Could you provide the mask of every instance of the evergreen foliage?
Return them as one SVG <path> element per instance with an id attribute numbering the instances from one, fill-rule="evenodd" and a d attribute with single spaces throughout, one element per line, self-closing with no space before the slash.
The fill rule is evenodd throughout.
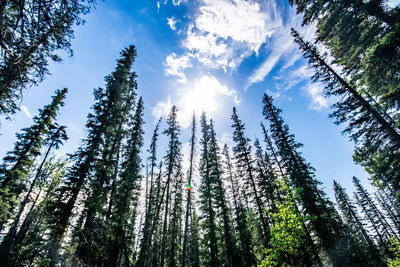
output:
<path id="1" fill-rule="evenodd" d="M 61 57 L 56 53 L 62 49 L 72 56 L 71 43 L 73 36 L 73 26 L 83 23 L 82 15 L 87 14 L 92 8 L 94 4 L 93 0 L 76 1 L 72 0 L 39 1 L 29 0 L 23 1 L 2 1 L 0 5 L 0 102 L 0 115 L 4 115 L 8 116 L 16 112 L 19 108 L 17 102 L 22 96 L 22 92 L 27 86 L 36 84 L 42 81 L 48 72 L 48 68 L 49 60 L 57 62 L 61 62 Z"/>
<path id="2" fill-rule="evenodd" d="M 17 134 L 17 140 L 13 150 L 7 153 L 0 168 L 0 182 L 1 186 L 0 191 L 0 231 L 10 218 L 11 214 L 18 203 L 18 198 L 20 194 L 26 190 L 28 177 L 30 171 L 34 164 L 36 158 L 41 155 L 41 148 L 45 145 L 49 135 L 56 127 L 55 120 L 59 108 L 64 105 L 64 99 L 68 90 L 65 88 L 61 90 L 57 90 L 55 95 L 51 103 L 40 110 L 38 115 L 33 118 L 34 124 L 30 127 L 22 129 L 22 133 Z"/>

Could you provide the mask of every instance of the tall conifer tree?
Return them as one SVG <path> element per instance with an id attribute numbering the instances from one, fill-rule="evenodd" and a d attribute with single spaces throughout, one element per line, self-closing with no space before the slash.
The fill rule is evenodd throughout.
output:
<path id="1" fill-rule="evenodd" d="M 64 99 L 68 90 L 65 88 L 61 90 L 57 90 L 55 96 L 53 96 L 51 104 L 47 105 L 43 109 L 39 110 L 39 114 L 33 118 L 34 123 L 31 127 L 23 129 L 21 133 L 17 134 L 17 142 L 15 143 L 14 150 L 7 153 L 3 160 L 3 164 L 0 168 L 0 182 L 1 186 L 0 193 L 0 230 L 4 227 L 5 223 L 9 220 L 12 212 L 18 203 L 18 196 L 26 190 L 28 174 L 34 163 L 37 156 L 41 155 L 41 149 L 45 143 L 46 137 L 55 127 L 55 118 L 60 107 L 64 105 Z"/>
<path id="2" fill-rule="evenodd" d="M 120 144 L 124 130 L 122 126 L 127 122 L 128 116 L 134 103 L 135 91 L 137 87 L 136 80 L 136 74 L 130 70 L 136 55 L 136 51 L 134 45 L 122 50 L 121 57 L 117 62 L 116 70 L 110 75 L 105 78 L 107 85 L 106 89 L 99 88 L 94 91 L 95 99 L 95 103 L 92 108 L 93 112 L 89 114 L 87 123 L 88 133 L 82 145 L 72 157 L 74 164 L 70 169 L 63 185 L 59 190 L 59 196 L 56 202 L 49 207 L 53 215 L 51 225 L 52 238 L 48 257 L 51 259 L 50 265 L 54 266 L 57 261 L 59 247 L 73 212 L 73 209 L 83 186 L 86 185 L 90 177 L 92 181 L 89 194 L 94 195 L 94 199 L 86 201 L 88 209 L 84 230 L 81 234 L 79 250 L 77 254 L 82 256 L 81 260 L 85 262 L 88 260 L 89 254 L 81 253 L 85 248 L 84 239 L 85 232 L 89 233 L 94 220 L 95 216 L 101 207 L 101 203 L 104 203 L 105 195 L 101 188 L 111 180 L 112 173 L 109 170 L 116 170 L 115 166 L 117 155 L 117 148 Z M 100 164 L 105 162 L 106 166 Z"/>
<path id="3" fill-rule="evenodd" d="M 73 26 L 84 22 L 82 15 L 87 14 L 94 4 L 93 0 L 76 1 L 70 0 L 41 1 L 27 0 L 22 1 L 2 1 L 0 5 L 0 19 L 1 23 L 0 30 L 1 34 L 0 39 L 0 114 L 8 116 L 18 110 L 17 100 L 21 98 L 23 90 L 29 85 L 35 84 L 43 80 L 48 71 L 49 60 L 60 62 L 62 58 L 57 54 L 58 50 L 63 50 L 72 55 L 71 44 L 71 40 L 73 37 Z"/>
<path id="4" fill-rule="evenodd" d="M 236 108 L 233 108 L 232 119 L 232 125 L 231 125 L 234 130 L 233 136 L 233 140 L 236 144 L 233 150 L 235 155 L 237 168 L 241 170 L 244 176 L 247 186 L 250 188 L 251 194 L 254 197 L 257 208 L 260 221 L 262 227 L 264 243 L 267 244 L 269 237 L 269 228 L 267 220 L 268 220 L 267 216 L 264 210 L 259 191 L 257 188 L 256 177 L 254 165 L 254 161 L 251 152 L 250 139 L 246 137 L 244 132 L 245 128 L 244 124 L 240 120 L 237 113 Z"/>
<path id="5" fill-rule="evenodd" d="M 282 168 L 285 168 L 290 182 L 294 186 L 300 190 L 300 199 L 307 215 L 314 218 L 311 222 L 315 231 L 321 242 L 322 246 L 327 253 L 333 265 L 338 265 L 344 262 L 350 263 L 353 260 L 351 255 L 347 254 L 348 250 L 347 246 L 352 246 L 346 242 L 345 230 L 338 214 L 330 201 L 326 198 L 324 193 L 318 187 L 318 182 L 315 178 L 313 169 L 305 160 L 298 151 L 298 148 L 302 146 L 294 140 L 294 135 L 289 133 L 289 129 L 280 116 L 281 111 L 274 106 L 271 97 L 265 94 L 263 99 L 264 107 L 263 114 L 270 123 L 271 132 L 277 148 L 277 152 L 281 159 Z"/>

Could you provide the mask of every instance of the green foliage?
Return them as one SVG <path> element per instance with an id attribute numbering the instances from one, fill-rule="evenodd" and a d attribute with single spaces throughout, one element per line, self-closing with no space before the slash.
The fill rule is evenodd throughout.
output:
<path id="1" fill-rule="evenodd" d="M 276 211 L 272 212 L 270 210 L 269 214 L 273 222 L 271 229 L 271 236 L 268 248 L 265 251 L 266 257 L 264 258 L 259 266 L 295 266 L 296 262 L 292 262 L 291 258 L 296 258 L 305 250 L 307 250 L 307 246 L 305 240 L 305 236 L 306 234 L 303 225 L 306 220 L 306 218 L 297 211 L 295 204 L 297 197 L 290 187 L 282 182 L 276 181 L 279 186 L 279 191 L 286 196 L 283 203 L 276 202 Z"/>
<path id="2" fill-rule="evenodd" d="M 388 259 L 387 261 L 388 267 L 400 267 L 400 241 L 395 237 L 394 236 L 391 240 L 391 243 L 392 249 L 394 253 L 394 259 Z"/>
<path id="3" fill-rule="evenodd" d="M 39 1 L 29 0 L 23 1 L 4 1 L 0 3 L 1 22 L 0 31 L 2 36 L 0 40 L 0 114 L 8 116 L 14 113 L 18 108 L 17 102 L 22 96 L 23 89 L 28 86 L 35 84 L 43 80 L 48 71 L 49 60 L 58 62 L 61 61 L 58 51 L 63 50 L 72 55 L 71 44 L 71 40 L 73 37 L 73 26 L 84 22 L 81 16 L 88 13 L 92 7 L 94 2 L 93 0 L 76 1 L 70 0 Z"/>
<path id="4" fill-rule="evenodd" d="M 41 150 L 48 140 L 50 134 L 54 134 L 53 130 L 57 128 L 55 120 L 60 107 L 64 105 L 63 101 L 68 90 L 65 88 L 61 90 L 57 90 L 55 96 L 53 96 L 50 104 L 39 110 L 39 114 L 33 118 L 34 124 L 30 127 L 22 129 L 22 133 L 17 133 L 17 140 L 13 150 L 7 153 L 3 160 L 3 163 L 0 167 L 0 181 L 1 185 L 0 194 L 0 230 L 4 225 L 10 217 L 14 207 L 19 203 L 18 196 L 26 190 L 28 176 L 34 165 L 36 158 L 41 155 Z"/>

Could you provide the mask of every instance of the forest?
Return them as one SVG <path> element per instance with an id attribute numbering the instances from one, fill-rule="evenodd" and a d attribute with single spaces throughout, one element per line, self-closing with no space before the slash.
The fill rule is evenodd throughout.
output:
<path id="1" fill-rule="evenodd" d="M 58 123 L 58 116 L 68 92 L 67 88 L 55 90 L 52 101 L 41 108 L 32 120 L 32 125 L 18 131 L 13 149 L 7 152 L 0 165 L 0 266 L 320 266 L 400 266 L 400 6 L 391 9 L 381 0 L 340 0 L 336 1 L 289 0 L 289 4 L 302 18 L 302 27 L 316 27 L 315 40 L 308 40 L 295 28 L 291 29 L 292 39 L 313 73 L 312 81 L 324 84 L 324 94 L 336 100 L 330 107 L 331 122 L 343 126 L 343 133 L 354 145 L 353 160 L 369 173 L 370 188 L 353 176 L 355 192 L 350 192 L 337 181 L 333 182 L 335 201 L 328 197 L 316 175 L 315 170 L 301 152 L 302 143 L 298 142 L 272 96 L 267 93 L 259 101 L 263 106 L 259 131 L 263 138 L 249 138 L 255 134 L 248 131 L 239 107 L 231 107 L 230 121 L 233 145 L 223 144 L 217 137 L 215 121 L 206 113 L 193 113 L 190 126 L 190 141 L 181 137 L 183 129 L 177 118 L 179 107 L 173 105 L 167 117 L 160 117 L 153 132 L 144 132 L 144 100 L 138 93 L 137 73 L 132 68 L 138 54 L 133 44 L 122 49 L 113 71 L 104 77 L 105 86 L 93 90 L 94 99 L 85 124 L 85 135 L 75 153 L 61 157 L 56 152 L 68 141 L 68 128 Z M 84 16 L 95 11 L 96 2 L 91 0 L 28 0 L 8 1 L 0 2 L 0 117 L 12 120 L 27 89 L 41 83 L 49 73 L 49 62 L 61 62 L 60 50 L 72 55 L 71 41 L 74 36 L 74 26 L 84 23 Z M 189 158 L 184 158 L 182 142 L 190 142 Z M 9 130 L 0 125 L 0 134 Z M 160 138 L 168 141 L 160 146 Z M 151 140 L 146 148 L 145 140 Z"/>

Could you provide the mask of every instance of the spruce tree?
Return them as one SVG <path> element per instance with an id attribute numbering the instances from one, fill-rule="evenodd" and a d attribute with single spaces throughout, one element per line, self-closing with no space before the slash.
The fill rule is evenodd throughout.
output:
<path id="1" fill-rule="evenodd" d="M 209 148 L 210 150 L 210 127 L 207 122 L 205 113 L 203 112 L 200 119 L 201 133 L 200 145 L 201 153 L 200 165 L 199 167 L 201 178 L 201 182 L 199 191 L 200 193 L 200 209 L 202 212 L 201 222 L 204 226 L 203 253 L 205 255 L 204 264 L 212 267 L 218 266 L 218 251 L 216 227 L 216 215 L 213 191 L 213 187 L 215 183 L 214 178 L 211 174 L 211 166 Z"/>
<path id="2" fill-rule="evenodd" d="M 233 108 L 232 121 L 233 122 L 231 126 L 234 130 L 233 136 L 233 140 L 236 144 L 233 149 L 235 156 L 237 168 L 242 172 L 247 185 L 250 189 L 252 197 L 254 196 L 255 201 L 258 211 L 258 215 L 260 219 L 263 233 L 264 244 L 267 245 L 269 237 L 269 232 L 268 219 L 264 211 L 264 208 L 262 204 L 261 198 L 257 189 L 257 186 L 254 168 L 254 161 L 251 152 L 250 139 L 246 137 L 244 132 L 245 128 L 244 124 L 242 123 L 237 114 L 236 108 Z"/>
<path id="3" fill-rule="evenodd" d="M 356 188 L 355 197 L 358 204 L 361 208 L 372 226 L 380 244 L 385 249 L 386 253 L 390 254 L 389 247 L 389 239 L 393 236 L 399 239 L 395 232 L 382 213 L 378 208 L 375 202 L 368 192 L 361 184 L 359 179 L 353 176 L 353 182 Z"/>
<path id="4" fill-rule="evenodd" d="M 0 114 L 8 116 L 14 113 L 18 108 L 17 100 L 21 99 L 23 90 L 28 86 L 36 84 L 44 79 L 48 72 L 48 68 L 49 60 L 60 62 L 61 58 L 58 54 L 58 50 L 63 50 L 72 56 L 71 41 L 74 35 L 73 27 L 84 22 L 81 16 L 88 13 L 92 8 L 94 1 L 90 0 L 80 1 L 67 0 L 43 1 L 23 0 L 25 1 L 2 1 L 0 5 L 0 19 L 1 23 L 0 30 L 1 34 L 0 41 Z"/>
<path id="5" fill-rule="evenodd" d="M 161 118 L 160 118 L 154 130 L 151 141 L 149 150 L 150 155 L 148 159 L 150 162 L 150 185 L 148 205 L 146 209 L 145 221 L 143 231 L 143 237 L 141 241 L 141 245 L 137 263 L 137 265 L 147 265 L 148 257 L 152 235 L 151 226 L 152 228 L 152 220 L 156 218 L 154 218 L 156 212 L 158 199 L 156 196 L 156 192 L 160 190 L 160 185 L 154 182 L 155 174 L 155 170 L 157 163 L 157 144 L 159 133 L 159 127 L 161 122 Z"/>
<path id="6" fill-rule="evenodd" d="M 192 213 L 192 199 L 191 195 L 193 171 L 193 165 L 195 149 L 195 140 L 196 124 L 195 113 L 193 113 L 192 122 L 192 126 L 191 131 L 192 133 L 190 141 L 191 148 L 190 153 L 189 165 L 188 176 L 187 190 L 186 205 L 185 224 L 183 240 L 182 257 L 181 261 L 182 263 L 182 267 L 185 267 L 189 257 L 187 257 L 188 241 L 188 234 L 193 232 L 189 230 L 191 222 L 189 222 L 189 218 L 191 217 Z M 193 262 L 189 261 L 188 264 L 193 264 Z"/>
<path id="7" fill-rule="evenodd" d="M 173 106 L 167 120 L 168 128 L 164 132 L 169 138 L 167 154 L 165 157 L 166 173 L 167 180 L 166 181 L 166 193 L 164 217 L 162 232 L 161 253 L 161 261 L 160 265 L 163 266 L 166 258 L 166 247 L 168 244 L 168 256 L 172 264 L 175 260 L 177 255 L 175 249 L 171 243 L 176 241 L 177 236 L 175 232 L 169 232 L 168 235 L 174 239 L 169 238 L 167 245 L 168 214 L 170 207 L 171 196 L 173 196 L 171 188 L 171 184 L 175 191 L 178 189 L 182 176 L 182 170 L 181 163 L 182 159 L 181 150 L 181 142 L 179 141 L 180 129 L 177 119 L 177 110 L 176 106 Z M 176 225 L 178 218 L 177 219 L 179 208 L 179 197 L 175 195 L 176 197 L 174 202 L 174 206 L 172 210 L 172 223 Z"/>
<path id="8" fill-rule="evenodd" d="M 25 210 L 25 208 L 29 203 L 33 192 L 36 188 L 37 184 L 41 182 L 40 180 L 42 173 L 42 171 L 46 164 L 52 149 L 58 149 L 63 142 L 68 139 L 65 130 L 65 126 L 58 126 L 56 123 L 53 125 L 54 129 L 49 130 L 48 136 L 44 142 L 47 146 L 46 152 L 43 159 L 39 165 L 30 183 L 29 188 L 24 197 L 19 207 L 15 217 L 12 224 L 9 229 L 7 234 L 3 240 L 1 247 L 2 252 L 1 256 L 3 259 L 3 264 L 6 266 L 8 263 L 9 257 L 18 241 L 16 240 L 18 227 L 21 218 Z"/>
<path id="9" fill-rule="evenodd" d="M 246 216 L 244 207 L 241 198 L 237 177 L 234 171 L 230 153 L 228 146 L 225 143 L 223 151 L 223 154 L 225 158 L 226 172 L 228 175 L 228 182 L 230 185 L 231 191 L 231 195 L 233 199 L 236 226 L 235 229 L 239 236 L 239 258 L 242 259 L 238 261 L 238 265 L 247 266 L 251 266 L 256 263 L 255 258 L 253 251 L 253 247 Z"/>
<path id="10" fill-rule="evenodd" d="M 317 41 L 324 44 L 330 51 L 335 61 L 344 71 L 346 76 L 350 77 L 356 84 L 360 84 L 368 93 L 373 95 L 380 103 L 398 110 L 399 106 L 399 96 L 398 92 L 400 55 L 399 50 L 400 26 L 400 13 L 399 8 L 389 8 L 383 0 L 370 1 L 339 1 L 333 2 L 324 0 L 320 1 L 295 0 L 290 1 L 292 5 L 296 5 L 298 13 L 303 13 L 303 24 L 313 24 L 317 26 L 316 37 Z"/>
<path id="11" fill-rule="evenodd" d="M 336 201 L 340 210 L 345 223 L 349 226 L 350 230 L 361 238 L 361 243 L 366 244 L 368 253 L 363 253 L 359 260 L 365 266 L 369 265 L 374 266 L 385 266 L 379 251 L 373 241 L 370 237 L 363 221 L 359 216 L 355 205 L 348 195 L 346 194 L 345 190 L 341 185 L 334 181 L 334 188 Z"/>
<path id="12" fill-rule="evenodd" d="M 143 102 L 141 97 L 137 104 L 133 121 L 131 126 L 130 135 L 126 145 L 124 159 L 126 160 L 121 164 L 122 171 L 118 182 L 115 205 L 112 212 L 111 221 L 112 229 L 110 235 L 111 239 L 109 251 L 109 257 L 108 266 L 118 266 L 130 264 L 132 257 L 129 252 L 127 245 L 130 244 L 125 240 L 128 236 L 127 229 L 128 224 L 134 225 L 136 217 L 136 211 L 138 203 L 138 198 L 142 177 L 140 173 L 141 167 L 141 161 L 140 154 L 143 143 L 143 107 Z M 125 254 L 130 261 L 126 262 L 126 256 L 124 257 L 120 257 Z M 121 262 L 121 258 L 125 259 Z"/>
<path id="13" fill-rule="evenodd" d="M 347 241 L 344 227 L 338 214 L 333 205 L 326 197 L 323 191 L 318 188 L 318 182 L 315 178 L 313 169 L 305 160 L 297 150 L 302 145 L 296 142 L 293 134 L 290 134 L 288 127 L 280 116 L 281 111 L 274 106 L 271 97 L 265 94 L 263 99 L 264 107 L 263 114 L 266 120 L 270 121 L 270 129 L 277 148 L 277 152 L 281 159 L 280 163 L 286 171 L 290 183 L 300 191 L 301 204 L 304 208 L 306 214 L 312 218 L 311 222 L 322 246 L 328 255 L 333 265 L 338 265 L 343 263 L 350 264 L 353 260 L 352 256 L 348 253 L 351 246 Z"/>
<path id="14" fill-rule="evenodd" d="M 55 118 L 60 107 L 64 105 L 64 99 L 68 90 L 65 88 L 61 90 L 57 90 L 55 96 L 52 97 L 52 103 L 39 110 L 39 114 L 33 118 L 34 124 L 30 127 L 22 129 L 22 133 L 17 133 L 17 142 L 15 143 L 14 150 L 9 152 L 3 159 L 3 163 L 0 169 L 0 182 L 1 186 L 0 193 L 0 231 L 10 218 L 11 214 L 18 203 L 18 196 L 22 193 L 26 191 L 27 179 L 30 171 L 34 164 L 36 158 L 41 155 L 41 150 L 46 141 L 46 137 L 55 126 Z"/>
<path id="15" fill-rule="evenodd" d="M 24 212 L 23 219 L 14 238 L 13 249 L 9 256 L 9 266 L 41 266 L 47 264 L 48 260 L 46 257 L 48 249 L 48 241 L 49 237 L 48 228 L 48 214 L 46 206 L 56 197 L 56 190 L 59 186 L 66 171 L 67 160 L 63 159 L 52 158 L 45 161 L 44 166 L 36 171 L 38 178 L 36 181 L 36 190 L 31 194 L 32 202 L 26 212 Z M 5 260 L 1 262 L 5 265 Z"/>
<path id="16" fill-rule="evenodd" d="M 213 189 L 214 193 L 215 202 L 217 209 L 217 216 L 222 215 L 223 233 L 223 240 L 225 247 L 225 251 L 227 266 L 238 266 L 238 260 L 235 256 L 235 250 L 231 227 L 230 216 L 231 211 L 229 210 L 226 199 L 225 194 L 224 186 L 222 180 L 222 175 L 223 175 L 221 163 L 220 152 L 216 138 L 213 121 L 211 119 L 209 127 L 210 134 L 209 155 L 209 159 L 211 166 L 211 170 L 210 175 L 215 184 Z"/>
<path id="17" fill-rule="evenodd" d="M 339 96 L 341 100 L 333 105 L 334 111 L 330 116 L 336 119 L 335 124 L 347 123 L 347 126 L 343 133 L 350 134 L 350 139 L 354 141 L 358 147 L 354 157 L 357 162 L 376 175 L 375 179 L 377 184 L 385 185 L 389 184 L 393 185 L 396 189 L 400 188 L 400 172 L 396 166 L 400 166 L 400 134 L 394 122 L 382 109 L 379 105 L 366 99 L 356 87 L 338 74 L 326 61 L 327 55 L 320 55 L 315 46 L 308 42 L 303 40 L 299 33 L 292 29 L 292 34 L 296 43 L 298 44 L 304 55 L 308 60 L 310 65 L 315 69 L 315 73 L 313 77 L 313 81 L 322 81 L 325 85 L 325 94 Z M 374 160 L 378 157 L 379 161 Z"/>
<path id="18" fill-rule="evenodd" d="M 94 172 L 89 184 L 90 196 L 85 202 L 86 216 L 84 227 L 80 233 L 80 238 L 77 250 L 76 255 L 82 262 L 87 263 L 97 257 L 90 254 L 91 246 L 98 247 L 98 244 L 93 244 L 91 239 L 93 231 L 98 231 L 97 227 L 102 227 L 103 222 L 102 215 L 105 213 L 104 208 L 110 184 L 118 165 L 118 152 L 125 134 L 124 126 L 128 123 L 129 115 L 134 104 L 136 81 L 136 74 L 130 70 L 136 55 L 135 47 L 131 47 L 123 51 L 122 57 L 118 62 L 115 71 L 110 75 L 105 78 L 106 84 L 106 95 L 109 102 L 104 106 L 107 116 L 101 119 L 107 120 L 107 127 L 103 133 L 102 148 L 102 153 L 101 157 L 94 166 Z"/>
<path id="19" fill-rule="evenodd" d="M 121 51 L 121 57 L 117 62 L 116 70 L 110 75 L 105 78 L 107 84 L 106 89 L 99 88 L 94 90 L 95 102 L 92 108 L 93 112 L 89 114 L 86 126 L 88 130 L 87 136 L 83 141 L 81 147 L 73 154 L 71 159 L 76 163 L 69 170 L 63 185 L 58 191 L 59 197 L 49 208 L 53 215 L 50 228 L 52 237 L 49 251 L 50 265 L 54 266 L 57 261 L 59 247 L 73 212 L 74 207 L 82 188 L 87 185 L 90 179 L 89 195 L 94 196 L 91 202 L 88 198 L 86 202 L 87 209 L 84 230 L 76 229 L 80 234 L 80 245 L 77 254 L 83 262 L 88 260 L 89 255 L 82 252 L 88 248 L 84 242 L 85 234 L 91 231 L 96 215 L 99 211 L 103 212 L 101 204 L 104 203 L 106 194 L 103 190 L 103 186 L 109 183 L 115 173 L 118 155 L 117 151 L 124 133 L 124 125 L 127 121 L 129 113 L 134 103 L 135 91 L 137 87 L 135 73 L 130 70 L 136 55 L 135 46 L 131 46 Z"/>

